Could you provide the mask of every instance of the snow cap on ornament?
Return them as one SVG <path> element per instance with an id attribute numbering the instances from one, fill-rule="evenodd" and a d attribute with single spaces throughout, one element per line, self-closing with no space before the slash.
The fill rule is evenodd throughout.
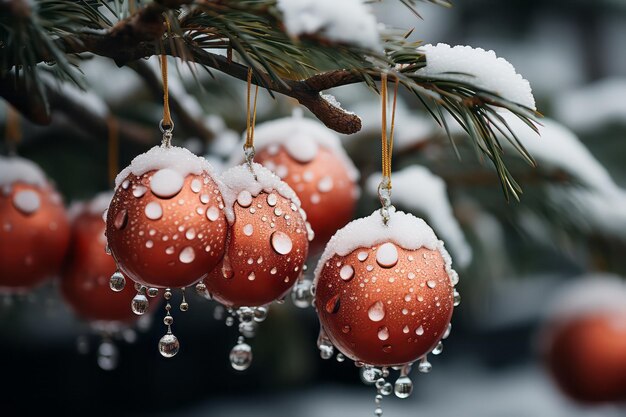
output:
<path id="1" fill-rule="evenodd" d="M 342 146 L 338 135 L 317 121 L 302 117 L 301 111 L 289 117 L 271 121 L 258 125 L 254 131 L 256 153 L 255 160 L 272 171 L 293 188 L 299 197 L 316 236 L 312 246 L 320 250 L 336 230 L 344 225 L 352 218 L 360 191 L 358 185 L 359 173 Z"/>
<path id="2" fill-rule="evenodd" d="M 39 284 L 59 271 L 69 243 L 69 225 L 61 197 L 47 180 L 42 170 L 33 162 L 16 156 L 8 157 L 0 157 L 0 291 L 9 293 L 26 291 Z"/>

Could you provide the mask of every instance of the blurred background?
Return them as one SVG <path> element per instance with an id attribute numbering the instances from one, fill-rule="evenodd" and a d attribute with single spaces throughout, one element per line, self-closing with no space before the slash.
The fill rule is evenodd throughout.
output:
<path id="1" fill-rule="evenodd" d="M 461 306 L 454 311 L 452 336 L 446 341 L 444 354 L 432 359 L 433 371 L 425 376 L 414 371 L 415 392 L 409 399 L 385 398 L 385 416 L 569 417 L 626 415 L 626 409 L 616 403 L 583 405 L 563 394 L 552 380 L 540 352 L 540 334 L 554 300 L 570 281 L 599 271 L 625 277 L 626 188 L 626 52 L 626 2 L 619 0 L 457 0 L 452 9 L 420 4 L 420 21 L 398 2 L 373 3 L 379 20 L 397 28 L 416 28 L 411 37 L 432 44 L 441 42 L 493 49 L 530 82 L 541 113 L 569 129 L 552 139 L 563 146 L 541 150 L 541 143 L 528 146 L 540 166 L 533 170 L 512 152 L 506 161 L 525 191 L 520 202 L 506 201 L 492 167 L 478 160 L 469 141 L 453 129 L 460 162 L 449 140 L 412 96 L 400 96 L 394 166 L 397 172 L 416 164 L 445 181 L 442 195 L 427 187 L 427 179 L 415 186 L 413 199 L 398 190 L 396 205 L 426 219 L 451 251 L 460 278 Z M 225 326 L 215 304 L 189 293 L 190 311 L 174 313 L 181 350 L 175 359 L 162 359 L 155 346 L 164 331 L 160 309 L 150 323 L 115 343 L 119 350 L 116 369 L 104 370 L 97 365 L 99 336 L 67 307 L 53 282 L 30 294 L 6 299 L 0 310 L 1 415 L 19 416 L 63 413 L 67 415 L 270 416 L 361 416 L 373 413 L 375 389 L 361 384 L 358 369 L 348 362 L 321 361 L 316 344 L 319 325 L 314 311 L 295 308 L 290 300 L 274 306 L 252 342 L 255 360 L 243 374 L 232 369 L 227 356 L 238 335 L 235 328 Z M 156 60 L 142 61 L 140 70 L 121 69 L 105 59 L 93 58 L 82 66 L 91 89 L 88 93 L 63 87 L 76 100 L 59 107 L 50 126 L 39 127 L 22 120 L 18 154 L 39 163 L 68 203 L 88 199 L 109 188 L 107 112 L 117 116 L 119 131 L 119 167 L 127 165 L 134 156 L 159 143 L 158 121 L 162 112 Z M 240 134 L 245 128 L 245 83 L 215 73 L 215 78 L 180 64 L 172 73 L 170 89 L 188 116 L 184 121 L 176 114 L 175 142 L 210 158 L 219 168 L 239 149 Z M 361 173 L 362 192 L 355 218 L 369 214 L 378 206 L 367 179 L 379 171 L 379 98 L 364 87 L 345 87 L 331 91 L 344 106 L 363 117 L 363 132 L 341 139 Z M 258 123 L 291 114 L 293 104 L 280 97 L 276 101 L 260 91 Z M 5 120 L 6 106 L 0 104 L 0 121 Z M 437 209 L 450 206 L 449 216 Z M 603 181 L 590 179 L 600 171 Z"/>

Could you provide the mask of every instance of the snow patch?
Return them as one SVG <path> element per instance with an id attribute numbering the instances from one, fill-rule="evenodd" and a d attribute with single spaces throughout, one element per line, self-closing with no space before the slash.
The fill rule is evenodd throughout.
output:
<path id="1" fill-rule="evenodd" d="M 253 163 L 252 166 L 255 174 L 253 175 L 247 164 L 238 165 L 231 168 L 224 172 L 221 178 L 225 187 L 222 193 L 224 199 L 225 205 L 224 211 L 228 221 L 232 224 L 235 220 L 233 207 L 242 192 L 247 192 L 253 197 L 257 196 L 263 191 L 267 193 L 276 192 L 296 205 L 301 212 L 300 201 L 295 193 L 290 187 L 271 171 L 258 163 Z"/>
<path id="2" fill-rule="evenodd" d="M 494 51 L 486 51 L 480 48 L 473 48 L 469 46 L 453 46 L 441 43 L 435 45 L 428 45 L 420 46 L 419 50 L 425 53 L 427 65 L 415 73 L 425 77 L 464 82 L 479 88 L 496 94 L 503 98 L 534 110 L 535 102 L 529 82 L 521 76 L 509 62 L 502 58 L 497 57 Z"/>
<path id="3" fill-rule="evenodd" d="M 414 165 L 393 173 L 392 180 L 392 200 L 398 205 L 406 209 L 424 214 L 441 236 L 449 245 L 455 255 L 455 261 L 462 267 L 466 267 L 472 261 L 472 251 L 458 222 L 454 215 L 448 196 L 445 182 L 439 177 L 433 174 L 425 167 Z M 370 195 L 377 196 L 378 186 L 382 177 L 379 173 L 369 177 L 367 181 L 367 190 Z"/>
<path id="4" fill-rule="evenodd" d="M 9 187 L 16 182 L 20 182 L 41 187 L 44 187 L 47 183 L 45 175 L 39 166 L 32 161 L 16 156 L 5 157 L 0 155 L 0 187 Z"/>
<path id="5" fill-rule="evenodd" d="M 553 320 L 569 320 L 591 314 L 598 313 L 626 312 L 626 284 L 621 277 L 613 274 L 603 273 L 588 274 L 571 283 L 563 289 L 550 306 L 546 312 L 548 317 Z"/>
<path id="6" fill-rule="evenodd" d="M 263 123 L 255 127 L 254 136 L 255 146 L 257 150 L 263 149 L 271 145 L 281 145 L 290 156 L 299 162 L 307 162 L 313 159 L 317 154 L 318 147 L 323 147 L 339 158 L 346 170 L 350 179 L 355 182 L 359 180 L 359 172 L 345 151 L 337 134 L 320 123 L 311 119 L 305 118 L 300 115 L 295 115 L 290 117 L 283 118 Z M 236 163 L 241 160 L 241 155 L 235 155 L 231 162 Z"/>
<path id="7" fill-rule="evenodd" d="M 458 275 L 452 268 L 452 260 L 444 246 L 444 242 L 438 239 L 434 232 L 424 220 L 403 212 L 397 211 L 392 207 L 390 211 L 390 218 L 386 226 L 383 222 L 382 217 L 378 210 L 369 216 L 352 221 L 335 233 L 328 243 L 318 263 L 314 273 L 316 284 L 323 267 L 334 255 L 345 256 L 360 248 L 369 248 L 375 245 L 391 242 L 407 250 L 414 250 L 424 247 L 431 250 L 438 250 L 444 259 L 446 271 L 452 282 L 455 282 Z"/>
<path id="8" fill-rule="evenodd" d="M 626 118 L 626 83 L 626 78 L 613 78 L 602 80 L 574 91 L 566 91 L 556 98 L 554 105 L 556 118 L 577 131 L 592 131 L 613 122 L 619 122 L 623 123 Z"/>
<path id="9" fill-rule="evenodd" d="M 376 51 L 381 50 L 381 44 L 377 21 L 370 8 L 361 0 L 277 0 L 277 6 L 283 15 L 283 21 L 287 33 L 294 38 L 303 35 L 318 35 L 334 42 L 352 44 Z"/>
<path id="10" fill-rule="evenodd" d="M 185 177 L 190 174 L 200 175 L 203 172 L 208 172 L 211 177 L 215 180 L 222 193 L 224 188 L 218 179 L 212 166 L 203 158 L 195 155 L 188 150 L 184 148 L 174 146 L 170 147 L 155 146 L 146 152 L 137 156 L 132 160 L 131 164 L 122 170 L 117 176 L 115 180 L 115 184 L 116 188 L 120 186 L 125 179 L 130 175 L 140 176 L 150 171 L 155 170 L 170 169 Z"/>

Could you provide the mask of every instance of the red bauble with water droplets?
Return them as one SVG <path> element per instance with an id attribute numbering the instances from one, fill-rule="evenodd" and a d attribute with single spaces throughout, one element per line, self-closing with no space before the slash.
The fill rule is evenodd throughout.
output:
<path id="1" fill-rule="evenodd" d="M 116 269 L 115 261 L 105 251 L 106 244 L 105 229 L 105 224 L 102 218 L 102 213 L 87 206 L 80 211 L 72 222 L 72 242 L 70 248 L 70 256 L 65 266 L 61 284 L 61 290 L 65 299 L 77 315 L 86 320 L 95 321 L 128 323 L 136 320 L 138 316 L 133 313 L 129 307 L 136 293 L 131 285 L 127 285 L 121 292 L 113 292 L 109 285 L 109 279 Z M 102 196 L 110 201 L 110 194 Z"/>
<path id="2" fill-rule="evenodd" d="M 207 169 L 200 169 L 209 163 L 181 148 L 161 148 L 153 149 L 134 160 L 126 177 L 117 188 L 108 210 L 106 232 L 109 248 L 120 270 L 131 279 L 148 287 L 167 288 L 185 287 L 194 284 L 206 276 L 223 257 L 227 230 L 227 224 L 223 211 L 224 205 L 219 187 Z M 177 161 L 190 164 L 202 172 L 184 175 L 179 172 L 185 171 Z M 145 169 L 153 165 L 152 160 L 157 160 L 159 169 Z M 133 172 L 133 166 L 140 167 Z M 163 160 L 168 161 L 164 168 Z"/>
<path id="3" fill-rule="evenodd" d="M 264 182 L 263 191 L 253 190 L 254 195 L 248 190 L 234 189 L 236 198 L 232 205 L 233 222 L 230 226 L 225 256 L 218 267 L 213 270 L 205 280 L 207 289 L 214 299 L 229 307 L 252 307 L 265 305 L 285 296 L 301 274 L 308 254 L 309 228 L 296 199 L 286 197 L 271 186 L 272 181 L 281 182 L 274 175 L 260 165 L 255 164 L 255 171 L 259 179 Z M 232 177 L 249 175 L 248 168 L 240 166 L 227 171 L 223 178 L 227 186 Z"/>
<path id="4" fill-rule="evenodd" d="M 314 158 L 304 161 L 298 160 L 291 156 L 282 146 L 278 147 L 274 145 L 259 151 L 256 158 L 262 164 L 269 167 L 287 183 L 291 186 L 300 198 L 303 210 L 307 213 L 307 218 L 315 234 L 312 244 L 315 248 L 321 248 L 336 231 L 352 219 L 358 195 L 358 187 L 341 160 L 332 151 L 320 147 Z M 297 142 L 298 138 L 291 138 Z"/>
<path id="5" fill-rule="evenodd" d="M 391 366 L 411 363 L 433 351 L 448 332 L 456 295 L 454 288 L 458 276 L 452 268 L 449 255 L 430 227 L 422 220 L 408 214 L 391 210 L 386 224 L 378 211 L 370 216 L 353 221 L 334 235 L 327 246 L 315 270 L 315 305 L 321 324 L 321 339 L 325 336 L 345 355 L 355 361 L 374 366 Z"/>
<path id="6" fill-rule="evenodd" d="M 453 287 L 446 272 L 444 260 L 439 252 L 427 249 L 407 250 L 389 242 L 370 248 L 360 248 L 345 256 L 334 255 L 322 269 L 317 282 L 315 303 L 323 328 L 334 345 L 353 360 L 376 366 L 389 366 L 410 363 L 431 352 L 443 336 L 450 322 L 453 310 Z"/>
<path id="7" fill-rule="evenodd" d="M 554 325 L 549 330 L 551 342 L 544 353 L 546 365 L 561 389 L 572 398 L 583 403 L 600 403 L 607 402 L 620 403 L 626 401 L 626 311 L 615 314 L 591 314 Z"/>
<path id="8" fill-rule="evenodd" d="M 69 225 L 61 197 L 45 179 L 39 168 L 30 162 L 17 157 L 0 159 L 2 189 L 0 193 L 0 291 L 9 293 L 26 291 L 55 275 L 59 272 L 69 244 L 70 232 Z M 25 179 L 16 178 L 11 182 L 12 177 L 19 175 L 23 168 L 26 175 Z"/>

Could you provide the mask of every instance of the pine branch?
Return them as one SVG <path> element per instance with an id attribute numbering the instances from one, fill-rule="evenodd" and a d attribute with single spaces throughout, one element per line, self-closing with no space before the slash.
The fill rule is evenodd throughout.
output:
<path id="1" fill-rule="evenodd" d="M 485 156 L 492 161 L 499 175 L 505 194 L 518 198 L 521 190 L 503 162 L 503 150 L 494 130 L 499 130 L 528 161 L 533 162 L 506 124 L 502 127 L 493 108 L 500 107 L 510 110 L 531 127 L 538 114 L 464 82 L 440 79 L 426 79 L 417 72 L 426 64 L 424 55 L 417 49 L 418 44 L 407 41 L 404 36 L 391 33 L 383 34 L 385 53 L 365 50 L 357 46 L 331 42 L 315 35 L 292 39 L 285 33 L 281 15 L 274 0 L 243 1 L 222 0 L 154 0 L 113 25 L 92 6 L 84 15 L 68 13 L 74 18 L 74 30 L 49 29 L 47 38 L 43 27 L 33 18 L 30 26 L 22 21 L 29 29 L 38 29 L 46 47 L 30 51 L 27 58 L 0 50 L 0 78 L 25 73 L 24 79 L 38 85 L 36 64 L 43 61 L 56 62 L 60 75 L 71 76 L 65 57 L 87 52 L 111 58 L 120 66 L 154 55 L 165 54 L 194 62 L 246 81 L 248 69 L 254 70 L 253 82 L 269 91 L 292 97 L 307 108 L 328 127 L 342 133 L 355 133 L 362 127 L 359 117 L 328 102 L 320 93 L 326 89 L 363 82 L 374 89 L 382 71 L 397 77 L 403 86 L 412 91 L 436 120 L 445 128 L 445 121 L 441 115 L 444 110 L 460 123 L 469 135 L 480 157 Z M 209 47 L 234 50 L 241 64 L 221 55 L 208 52 Z M 44 3 L 57 3 L 71 10 L 70 0 L 38 0 Z M 16 107 L 28 115 L 29 109 L 13 97 Z M 424 0 L 439 4 L 448 3 L 443 0 Z M 405 4 L 412 6 L 416 0 L 404 0 Z M 164 16 L 169 24 L 166 31 Z M 80 25 L 85 19 L 90 23 Z"/>

